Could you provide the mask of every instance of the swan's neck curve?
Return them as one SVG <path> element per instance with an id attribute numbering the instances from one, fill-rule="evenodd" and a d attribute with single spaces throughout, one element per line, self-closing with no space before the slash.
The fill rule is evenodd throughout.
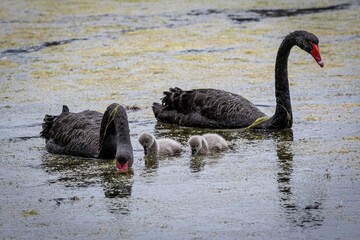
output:
<path id="1" fill-rule="evenodd" d="M 201 137 L 201 142 L 202 146 L 201 150 L 205 153 L 207 153 L 209 150 L 209 146 L 205 138 L 203 137 Z"/>
<path id="2" fill-rule="evenodd" d="M 259 125 L 260 128 L 283 129 L 292 127 L 292 112 L 290 96 L 288 77 L 288 59 L 291 49 L 296 43 L 295 38 L 291 36 L 287 36 L 283 41 L 280 46 L 278 50 L 275 67 L 275 86 L 276 106 L 276 110 L 274 115 L 266 121 Z"/>
<path id="3" fill-rule="evenodd" d="M 160 150 L 159 144 L 155 138 L 154 136 L 153 143 L 150 147 L 149 150 L 149 156 L 153 156 L 154 157 L 158 155 L 158 153 Z"/>

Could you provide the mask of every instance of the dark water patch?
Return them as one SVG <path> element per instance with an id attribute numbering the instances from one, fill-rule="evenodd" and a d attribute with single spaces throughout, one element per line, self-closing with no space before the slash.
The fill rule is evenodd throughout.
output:
<path id="1" fill-rule="evenodd" d="M 128 208 L 128 204 L 126 201 L 125 203 L 122 201 L 119 202 L 115 200 L 117 202 L 112 202 L 111 204 L 113 205 L 109 206 L 109 210 L 107 210 L 111 213 L 114 213 L 124 215 L 128 215 L 130 213 L 130 209 Z"/>
<path id="2" fill-rule="evenodd" d="M 132 192 L 132 187 L 133 183 L 132 178 L 132 174 L 128 175 L 121 175 L 119 174 L 115 171 L 109 171 L 109 172 L 102 174 L 101 181 L 102 186 L 104 191 L 104 194 L 106 198 L 123 198 L 130 197 Z"/>
<path id="3" fill-rule="evenodd" d="M 257 13 L 264 17 L 286 17 L 300 15 L 317 13 L 321 12 L 328 11 L 340 10 L 348 8 L 350 5 L 350 3 L 343 3 L 345 4 L 330 5 L 332 6 L 313 8 L 292 9 L 260 9 L 248 10 L 251 12 Z"/>
<path id="4" fill-rule="evenodd" d="M 305 228 L 310 228 L 319 226 L 323 225 L 324 217 L 322 213 L 323 208 L 315 208 L 317 209 L 311 208 L 309 209 L 307 205 L 306 207 L 304 207 L 298 216 L 298 217 L 293 220 L 296 225 Z M 315 203 L 315 205 L 318 205 L 318 203 Z M 321 203 L 319 206 L 320 207 Z"/>
<path id="5" fill-rule="evenodd" d="M 19 20 L 14 20 L 0 19 L 0 24 L 6 24 L 21 23 L 30 23 L 29 21 Z"/>
<path id="6" fill-rule="evenodd" d="M 220 14 L 225 12 L 225 10 L 212 9 L 208 9 L 204 11 L 200 10 L 192 10 L 186 15 L 193 16 L 210 15 L 213 14 Z"/>
<path id="7" fill-rule="evenodd" d="M 143 30 L 149 30 L 158 29 L 161 27 L 137 27 L 133 28 L 124 30 L 121 30 L 120 33 L 130 33 Z"/>
<path id="8" fill-rule="evenodd" d="M 333 11 L 340 10 L 348 8 L 351 4 L 349 3 L 345 3 L 343 4 L 333 5 L 325 7 L 311 8 L 288 9 L 252 9 L 247 11 L 245 15 L 250 13 L 254 13 L 258 15 L 259 16 L 250 17 L 244 16 L 244 13 L 228 14 L 227 17 L 232 20 L 238 23 L 248 22 L 255 21 L 259 21 L 264 18 L 267 18 L 272 17 L 270 18 L 279 17 L 287 17 L 301 15 L 318 13 L 328 11 Z"/>
<path id="9" fill-rule="evenodd" d="M 260 21 L 260 18 L 252 17 L 242 17 L 234 15 L 228 15 L 229 18 L 234 21 L 239 23 L 248 22 Z"/>
<path id="10" fill-rule="evenodd" d="M 233 50 L 235 48 L 225 48 L 221 49 L 211 48 L 206 48 L 204 49 L 189 49 L 181 51 L 179 52 L 182 53 L 206 53 L 221 52 L 225 52 Z"/>
<path id="11" fill-rule="evenodd" d="M 56 198 L 49 200 L 51 201 L 55 201 L 56 205 L 59 206 L 62 204 L 70 203 L 72 204 L 80 200 L 81 199 L 77 196 L 72 196 L 74 197 L 64 198 Z"/>
<path id="12" fill-rule="evenodd" d="M 11 142 L 16 142 L 27 141 L 27 140 L 40 138 L 40 134 L 39 136 L 25 136 L 12 138 L 8 139 L 10 143 Z"/>
<path id="13" fill-rule="evenodd" d="M 196 10 L 192 10 L 186 15 L 191 16 L 206 16 L 215 14 L 222 15 L 226 15 L 230 19 L 238 23 L 250 22 L 259 21 L 264 18 L 271 17 L 286 17 L 299 15 L 319 13 L 320 12 L 340 10 L 349 8 L 351 4 L 349 3 L 344 3 L 342 4 L 332 5 L 324 7 L 310 8 L 286 9 L 252 9 L 244 11 L 240 11 L 227 9 L 220 10 L 218 9 Z"/>
<path id="14" fill-rule="evenodd" d="M 57 41 L 53 41 L 41 43 L 40 45 L 23 48 L 13 49 L 9 49 L 2 52 L 0 53 L 6 55 L 11 55 L 23 53 L 29 53 L 39 51 L 45 48 L 49 47 L 62 45 L 70 43 L 76 41 L 80 41 L 89 40 L 86 38 L 73 38 L 71 39 L 61 40 Z"/>

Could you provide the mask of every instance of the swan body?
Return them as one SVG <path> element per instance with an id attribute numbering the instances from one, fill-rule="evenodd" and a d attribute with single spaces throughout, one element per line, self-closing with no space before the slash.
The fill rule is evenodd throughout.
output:
<path id="1" fill-rule="evenodd" d="M 275 113 L 272 117 L 268 117 L 262 112 L 252 103 L 242 96 L 221 90 L 211 89 L 198 89 L 185 91 L 177 87 L 164 92 L 164 96 L 161 103 L 153 103 L 153 111 L 157 120 L 162 122 L 176 124 L 182 126 L 206 128 L 246 128 L 244 127 L 259 129 L 280 129 L 291 128 L 293 123 L 289 86 L 287 68 L 288 58 L 292 47 L 297 46 L 312 55 L 318 64 L 323 68 L 324 64 L 321 58 L 318 46 L 319 40 L 314 34 L 304 31 L 295 31 L 286 36 L 280 46 L 277 55 L 275 67 L 275 85 L 276 107 Z"/>
<path id="2" fill-rule="evenodd" d="M 188 143 L 190 146 L 192 153 L 192 155 L 205 154 L 209 153 L 210 152 L 217 152 L 224 151 L 229 149 L 228 145 L 225 139 L 219 135 L 210 133 L 211 134 L 205 134 L 201 136 L 199 135 L 195 135 L 190 137 L 188 141 Z"/>
<path id="3" fill-rule="evenodd" d="M 64 105 L 61 115 L 56 116 L 50 115 L 46 115 L 43 122 L 41 136 L 45 139 L 47 152 L 58 154 L 63 154 L 93 158 L 107 159 L 111 159 L 115 158 L 117 163 L 117 167 L 119 171 L 125 171 L 133 165 L 133 151 L 130 139 L 130 133 L 127 116 L 125 108 L 118 104 L 112 103 L 107 109 L 104 114 L 96 111 L 87 110 L 77 113 L 70 112 L 68 107 Z"/>
<path id="4" fill-rule="evenodd" d="M 167 138 L 160 139 L 156 139 L 151 133 L 145 132 L 139 136 L 139 142 L 143 147 L 145 156 L 153 157 L 160 156 L 170 156 L 179 155 L 182 151 L 180 143 L 174 140 Z"/>

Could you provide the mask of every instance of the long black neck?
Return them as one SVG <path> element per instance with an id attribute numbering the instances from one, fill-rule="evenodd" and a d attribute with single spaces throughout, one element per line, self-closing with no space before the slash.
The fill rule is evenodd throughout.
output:
<path id="1" fill-rule="evenodd" d="M 129 130 L 127 116 L 124 108 L 116 104 L 111 104 L 107 109 L 104 114 L 101 125 L 100 132 L 100 141 L 99 152 L 100 150 L 99 157 L 102 158 L 114 158 L 119 148 L 121 148 L 125 145 L 130 145 L 130 132 Z"/>
<path id="2" fill-rule="evenodd" d="M 121 145 L 131 145 L 130 143 L 131 141 L 130 136 L 130 132 L 128 120 L 127 116 L 126 111 L 123 107 L 121 107 L 116 111 L 118 111 L 118 115 L 117 115 L 115 120 L 116 122 L 116 126 L 117 142 L 118 146 Z"/>
<path id="3" fill-rule="evenodd" d="M 268 120 L 260 124 L 258 128 L 277 129 L 291 128 L 292 124 L 292 112 L 290 96 L 288 77 L 288 65 L 288 59 L 290 52 L 291 48 L 296 44 L 295 38 L 289 35 L 283 41 L 278 50 L 275 67 L 275 86 L 276 106 L 276 110 L 274 115 Z"/>

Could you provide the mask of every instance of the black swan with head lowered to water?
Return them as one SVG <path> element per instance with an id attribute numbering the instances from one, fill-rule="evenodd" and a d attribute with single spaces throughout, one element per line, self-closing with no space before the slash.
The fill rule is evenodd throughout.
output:
<path id="1" fill-rule="evenodd" d="M 297 46 L 312 55 L 316 62 L 323 68 L 324 64 L 321 58 L 318 45 L 319 41 L 317 37 L 313 34 L 305 31 L 295 31 L 285 37 L 278 50 L 275 67 L 275 85 L 276 107 L 275 113 L 272 117 L 268 117 L 263 113 L 252 103 L 242 96 L 221 90 L 211 89 L 200 89 L 184 91 L 179 88 L 170 88 L 170 91 L 165 91 L 162 100 L 162 104 L 154 103 L 152 108 L 156 118 L 160 122 L 176 124 L 183 126 L 206 128 L 244 128 L 246 127 L 258 129 L 280 129 L 291 128 L 293 120 L 290 97 L 287 68 L 288 58 L 292 47 Z"/>
<path id="2" fill-rule="evenodd" d="M 133 165 L 133 151 L 130 139 L 130 133 L 126 110 L 120 105 L 113 103 L 107 109 L 104 114 L 96 111 L 92 111 L 88 110 L 77 113 L 70 113 L 68 107 L 64 105 L 62 112 L 59 116 L 46 115 L 43 122 L 41 136 L 45 138 L 46 142 L 46 148 L 50 153 L 71 155 L 104 159 L 116 159 L 116 164 L 119 171 L 126 171 Z"/>

